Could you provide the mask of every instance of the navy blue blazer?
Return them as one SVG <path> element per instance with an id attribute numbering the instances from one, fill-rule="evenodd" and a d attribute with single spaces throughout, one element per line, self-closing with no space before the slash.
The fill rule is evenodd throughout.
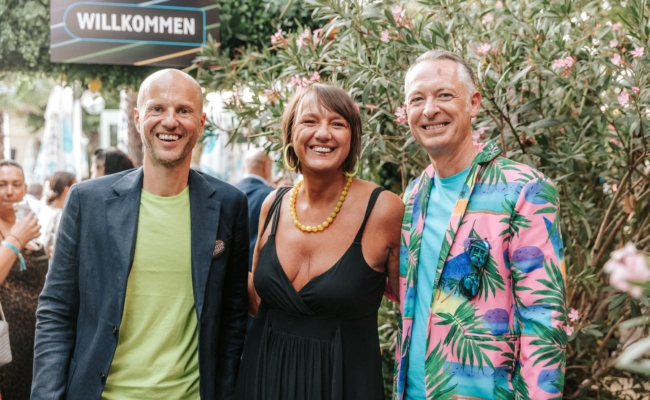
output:
<path id="1" fill-rule="evenodd" d="M 54 253 L 37 309 L 34 370 L 31 399 L 99 399 L 117 346 L 119 329 L 123 313 L 127 281 L 134 256 L 143 174 L 141 168 L 79 183 L 71 188 L 64 208 Z M 193 291 L 198 320 L 200 391 L 201 399 L 232 399 L 242 349 L 247 318 L 248 211 L 246 198 L 239 190 L 217 179 L 190 169 L 189 182 L 191 217 L 191 258 Z M 213 257 L 216 240 L 224 241 L 225 250 Z"/>
<path id="2" fill-rule="evenodd" d="M 259 220 L 262 205 L 265 199 L 274 189 L 260 180 L 253 177 L 246 177 L 234 186 L 236 187 L 245 193 L 248 199 L 249 207 L 250 246 L 249 253 L 249 270 L 251 270 L 254 249 L 258 238 Z"/>

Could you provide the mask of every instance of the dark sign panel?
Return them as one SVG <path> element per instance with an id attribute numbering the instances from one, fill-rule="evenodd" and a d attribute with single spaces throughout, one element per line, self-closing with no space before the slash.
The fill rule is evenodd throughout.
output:
<path id="1" fill-rule="evenodd" d="M 218 11 L 216 2 L 208 0 L 182 1 L 172 1 L 156 0 L 139 3 L 127 2 L 77 2 L 61 0 L 51 0 L 51 61 L 57 62 L 115 64 L 186 67 L 190 65 L 200 48 L 205 43 L 208 32 L 218 39 Z"/>

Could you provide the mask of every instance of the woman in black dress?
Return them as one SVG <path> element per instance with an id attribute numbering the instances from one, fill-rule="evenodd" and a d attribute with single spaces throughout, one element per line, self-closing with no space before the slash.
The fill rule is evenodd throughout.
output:
<path id="1" fill-rule="evenodd" d="M 282 121 L 286 163 L 303 174 L 304 180 L 291 188 L 281 188 L 270 194 L 263 205 L 260 218 L 261 227 L 253 261 L 253 273 L 249 288 L 251 314 L 256 315 L 247 336 L 236 391 L 236 399 L 301 400 L 382 399 L 383 395 L 380 354 L 377 327 L 377 312 L 385 288 L 387 275 L 397 293 L 399 238 L 404 206 L 399 198 L 369 182 L 352 178 L 353 171 L 357 169 L 361 145 L 361 118 L 355 103 L 346 92 L 333 86 L 315 84 L 296 93 L 284 113 Z"/>
<path id="2" fill-rule="evenodd" d="M 26 192 L 26 187 L 23 171 L 20 165 L 10 160 L 1 160 L 0 165 L 0 239 L 2 243 L 0 247 L 0 303 L 9 324 L 10 345 L 13 359 L 11 363 L 0 367 L 0 391 L 3 400 L 29 400 L 32 376 L 35 326 L 36 319 L 35 314 L 38 298 L 43 286 L 48 267 L 48 260 L 42 246 L 36 245 L 30 241 L 38 237 L 40 227 L 34 214 L 30 213 L 21 221 L 16 220 L 13 204 L 22 200 Z M 20 251 L 24 261 L 23 267 L 15 251 Z"/>

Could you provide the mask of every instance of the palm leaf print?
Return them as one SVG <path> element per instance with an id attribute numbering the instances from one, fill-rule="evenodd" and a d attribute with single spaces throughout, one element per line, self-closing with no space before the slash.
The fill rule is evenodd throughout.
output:
<path id="1" fill-rule="evenodd" d="M 551 184 L 545 179 L 539 179 L 539 183 L 542 185 L 542 190 L 537 194 L 537 198 L 538 197 L 545 200 L 550 203 L 554 206 L 558 205 L 559 194 L 555 186 Z"/>
<path id="2" fill-rule="evenodd" d="M 534 213 L 535 215 L 544 214 L 554 214 L 555 216 L 553 223 L 549 231 L 547 241 L 557 232 L 560 219 L 558 204 L 559 200 L 559 194 L 555 186 L 545 179 L 539 178 L 538 182 L 542 187 L 540 191 L 537 195 L 537 197 L 542 199 L 551 204 L 538 210 Z"/>
<path id="3" fill-rule="evenodd" d="M 422 232 L 416 232 L 412 231 L 410 239 L 411 246 L 408 250 L 408 259 L 407 278 L 406 282 L 408 287 L 414 286 L 415 279 L 416 275 L 418 262 L 417 262 L 420 252 L 422 240 Z"/>
<path id="4" fill-rule="evenodd" d="M 533 365 L 546 361 L 543 367 L 546 367 L 558 364 L 563 367 L 565 362 L 566 333 L 562 327 L 550 328 L 534 322 L 533 329 L 539 338 L 531 341 L 531 345 L 535 346 L 539 346 L 537 350 L 530 355 L 531 359 L 537 356 L 537 358 L 534 362 Z"/>
<path id="5" fill-rule="evenodd" d="M 517 170 L 519 169 L 513 161 L 503 158 L 499 158 L 488 163 L 481 169 L 480 176 L 477 180 L 482 183 L 486 183 L 491 186 L 500 182 L 506 185 L 508 185 L 507 179 L 503 171 L 513 170 Z"/>
<path id="6" fill-rule="evenodd" d="M 518 370 L 512 380 L 513 388 L 515 393 L 514 400 L 531 400 L 528 389 L 528 385 L 522 377 Z"/>
<path id="7" fill-rule="evenodd" d="M 514 390 L 510 390 L 510 389 L 499 386 L 496 386 L 494 391 L 494 395 L 496 400 L 511 400 L 515 398 Z"/>
<path id="8" fill-rule="evenodd" d="M 441 270 L 444 266 L 446 259 L 450 251 L 451 245 L 450 241 L 448 239 L 448 234 L 452 241 L 455 234 L 452 228 L 449 227 L 443 239 L 439 256 L 437 267 L 438 270 Z"/>
<path id="9" fill-rule="evenodd" d="M 537 299 L 533 304 L 549 304 L 549 309 L 560 314 L 555 319 L 562 322 L 566 322 L 566 294 L 563 289 L 565 285 L 561 270 L 551 258 L 550 263 L 544 262 L 544 267 L 550 280 L 544 279 L 539 279 L 537 282 L 543 285 L 547 289 L 537 290 L 531 294 L 542 296 L 542 298 Z"/>
<path id="10" fill-rule="evenodd" d="M 457 385 L 453 385 L 452 387 L 448 387 L 453 375 L 449 373 L 449 366 L 445 369 L 446 356 L 444 355 L 443 346 L 439 342 L 427 357 L 425 361 L 426 391 L 431 398 L 444 400 L 452 398 L 456 393 L 455 389 Z"/>
<path id="11" fill-rule="evenodd" d="M 521 228 L 530 228 L 531 221 L 523 215 L 518 212 L 515 208 L 515 202 L 506 198 L 502 206 L 504 210 L 510 214 L 510 217 L 507 217 L 500 220 L 500 222 L 508 224 L 508 227 L 499 234 L 499 236 L 505 236 L 504 242 L 508 242 L 511 238 L 515 236 L 519 237 L 519 232 Z"/>
<path id="12" fill-rule="evenodd" d="M 491 186 L 499 182 L 499 181 L 506 185 L 508 184 L 506 177 L 502 170 L 498 164 L 494 162 L 490 162 L 482 168 L 479 180 L 480 182 L 489 184 L 487 186 Z"/>
<path id="13" fill-rule="evenodd" d="M 457 308 L 453 315 L 449 313 L 441 313 L 437 314 L 443 319 L 435 325 L 451 325 L 449 332 L 444 341 L 444 345 L 451 345 L 450 350 L 456 353 L 456 357 L 463 366 L 468 364 L 471 366 L 477 365 L 481 371 L 485 363 L 491 368 L 494 369 L 494 366 L 483 350 L 501 351 L 501 348 L 485 342 L 492 340 L 488 337 L 476 336 L 467 334 L 468 330 L 478 335 L 489 332 L 487 328 L 480 328 L 482 315 L 476 316 L 476 310 L 470 302 L 465 302 Z"/>
<path id="14" fill-rule="evenodd" d="M 557 376 L 557 380 L 551 384 L 559 391 L 557 392 L 562 393 L 564 386 L 565 375 L 563 371 L 559 370 Z M 562 399 L 562 395 L 559 395 L 548 400 L 560 400 Z"/>
<path id="15" fill-rule="evenodd" d="M 516 295 L 517 292 L 528 291 L 533 290 L 529 287 L 520 284 L 527 276 L 517 268 L 513 266 L 511 269 L 512 289 L 513 297 L 515 300 L 514 308 L 515 306 L 515 315 L 517 323 L 516 332 L 518 333 L 523 332 L 524 328 L 524 324 L 521 318 L 521 309 L 527 309 L 526 305 L 522 301 L 520 296 Z"/>

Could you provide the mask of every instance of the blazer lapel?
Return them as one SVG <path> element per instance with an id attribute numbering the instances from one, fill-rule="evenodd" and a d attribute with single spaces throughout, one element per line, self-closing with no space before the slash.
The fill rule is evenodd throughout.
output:
<path id="1" fill-rule="evenodd" d="M 416 286 L 417 278 L 417 273 L 425 221 L 430 191 L 433 184 L 434 175 L 433 166 L 431 165 L 422 172 L 416 189 L 412 194 L 411 224 L 409 233 L 408 252 L 407 286 Z"/>
<path id="2" fill-rule="evenodd" d="M 201 317 L 204 300 L 204 296 L 217 236 L 220 216 L 220 202 L 211 197 L 215 192 L 215 188 L 208 183 L 197 171 L 190 170 L 189 180 L 191 219 L 191 232 L 192 278 L 195 302 L 198 317 Z"/>
<path id="3" fill-rule="evenodd" d="M 119 309 L 123 309 L 124 296 L 131 266 L 133 261 L 137 234 L 137 230 L 143 173 L 141 167 L 123 177 L 112 185 L 117 197 L 105 199 L 106 215 L 109 241 L 113 251 L 114 264 L 116 268 L 116 274 L 120 296 L 118 295 Z"/>

